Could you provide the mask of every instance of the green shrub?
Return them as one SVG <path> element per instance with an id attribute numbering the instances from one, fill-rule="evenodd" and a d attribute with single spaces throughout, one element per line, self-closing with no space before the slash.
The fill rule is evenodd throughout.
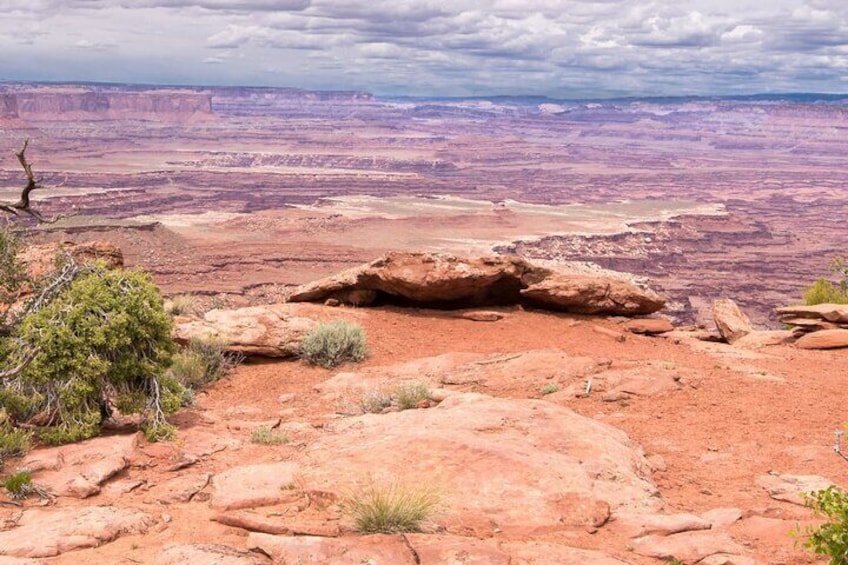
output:
<path id="1" fill-rule="evenodd" d="M 359 407 L 362 413 L 374 413 L 378 414 L 393 406 L 401 410 L 413 409 L 418 407 L 422 401 L 430 400 L 431 392 L 425 383 L 418 381 L 400 384 L 390 391 L 382 389 L 374 389 L 366 391 L 359 400 Z"/>
<path id="2" fill-rule="evenodd" d="M 555 393 L 559 390 L 559 386 L 555 383 L 548 383 L 539 389 L 540 394 L 547 395 Z"/>
<path id="3" fill-rule="evenodd" d="M 359 402 L 359 407 L 363 413 L 374 413 L 379 414 L 392 405 L 392 399 L 391 395 L 381 390 L 369 390 L 362 395 Z"/>
<path id="4" fill-rule="evenodd" d="M 827 489 L 814 492 L 805 495 L 806 505 L 811 508 L 819 515 L 828 520 L 817 528 L 811 528 L 806 531 L 807 537 L 803 545 L 818 555 L 830 557 L 829 565 L 848 565 L 848 493 L 832 485 Z"/>
<path id="5" fill-rule="evenodd" d="M 326 368 L 332 368 L 348 360 L 359 362 L 365 359 L 368 353 L 365 333 L 360 325 L 344 321 L 334 321 L 320 324 L 305 336 L 300 347 L 301 356 L 310 363 L 320 365 Z"/>
<path id="6" fill-rule="evenodd" d="M 165 421 L 165 415 L 179 408 L 183 387 L 172 379 L 163 378 L 163 373 L 170 364 L 175 347 L 171 339 L 171 321 L 164 311 L 162 299 L 157 288 L 146 274 L 131 271 L 111 270 L 99 266 L 86 269 L 69 283 L 55 298 L 25 317 L 18 326 L 15 337 L 19 350 L 37 352 L 27 367 L 18 375 L 1 383 L 4 394 L 17 400 L 10 410 L 13 421 L 28 421 L 38 414 L 38 437 L 46 443 L 55 444 L 77 441 L 97 435 L 102 421 L 115 405 L 144 415 L 146 433 L 152 438 L 166 437 L 174 431 Z M 13 354 L 5 359 L 8 365 L 15 361 Z"/>
<path id="7" fill-rule="evenodd" d="M 208 383 L 216 381 L 228 374 L 243 361 L 243 355 L 230 353 L 226 351 L 222 343 L 214 340 L 204 340 L 195 338 L 190 341 L 187 346 L 175 355 L 168 371 L 168 375 L 185 387 L 195 390 Z"/>
<path id="8" fill-rule="evenodd" d="M 806 305 L 812 305 L 829 303 L 838 304 L 848 304 L 848 290 L 824 278 L 820 278 L 812 285 L 804 291 L 804 301 Z"/>
<path id="9" fill-rule="evenodd" d="M 407 532 L 420 532 L 424 524 L 432 515 L 440 503 L 440 495 L 430 485 L 406 485 L 396 481 L 386 485 L 379 485 L 371 481 L 369 484 L 347 496 L 342 505 L 343 509 L 353 520 L 357 531 L 365 533 L 384 533 L 389 534 Z"/>
<path id="10" fill-rule="evenodd" d="M 8 458 L 23 456 L 29 451 L 31 444 L 31 440 L 32 434 L 25 430 L 13 427 L 9 424 L 0 424 L 0 469 Z"/>
<path id="11" fill-rule="evenodd" d="M 21 469 L 4 479 L 3 486 L 11 498 L 16 499 L 21 499 L 25 498 L 31 493 L 32 483 L 31 472 L 27 469 Z"/>
<path id="12" fill-rule="evenodd" d="M 282 431 L 273 429 L 268 426 L 261 426 L 251 434 L 251 441 L 254 443 L 264 445 L 275 445 L 286 444 L 290 442 L 290 438 Z"/>
<path id="13" fill-rule="evenodd" d="M 824 278 L 820 278 L 812 285 L 804 291 L 804 300 L 806 305 L 812 305 L 825 303 L 848 304 L 848 262 L 842 258 L 836 258 L 829 264 L 828 269 L 833 273 L 840 277 L 840 280 L 836 283 Z"/>
<path id="14" fill-rule="evenodd" d="M 399 385 L 394 389 L 392 396 L 393 402 L 397 404 L 401 410 L 413 409 L 418 407 L 421 402 L 430 399 L 430 391 L 426 384 L 422 382 L 412 382 Z"/>

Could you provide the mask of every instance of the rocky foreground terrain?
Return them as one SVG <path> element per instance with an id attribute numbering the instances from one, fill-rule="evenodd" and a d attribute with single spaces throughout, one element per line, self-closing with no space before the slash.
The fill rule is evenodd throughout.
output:
<path id="1" fill-rule="evenodd" d="M 786 308 L 780 315 L 802 330 L 795 346 L 790 331 L 755 332 L 730 301 L 716 304 L 716 330 L 674 328 L 661 318 L 644 316 L 663 307 L 656 295 L 618 274 L 554 269 L 498 258 L 467 260 L 447 255 L 397 254 L 295 290 L 289 303 L 176 317 L 178 339 L 211 334 L 253 357 L 227 377 L 200 390 L 194 404 L 172 417 L 179 428 L 177 440 L 151 444 L 127 422 L 115 421 L 101 438 L 57 448 L 39 448 L 9 466 L 26 467 L 50 498 L 0 503 L 0 564 L 75 563 L 94 560 L 107 563 L 324 564 L 432 564 L 455 563 L 646 565 L 667 562 L 722 565 L 822 563 L 798 547 L 790 532 L 817 524 L 802 494 L 846 481 L 846 462 L 833 453 L 832 432 L 841 425 L 846 342 L 821 350 L 800 346 L 808 337 L 848 331 L 848 307 Z M 359 535 L 347 507 L 367 489 L 428 489 L 439 501 L 419 533 Z M 304 332 L 320 321 L 342 319 L 362 325 L 368 335 L 370 354 L 365 362 L 328 370 L 291 359 Z M 373 401 L 396 394 L 404 386 L 425 387 L 428 396 L 409 407 L 386 403 L 373 411 Z M 424 309 L 434 294 L 453 297 L 452 309 Z M 365 299 L 385 305 L 354 308 L 343 303 Z M 388 296 L 407 305 L 386 305 Z M 486 307 L 462 308 L 462 301 Z"/>

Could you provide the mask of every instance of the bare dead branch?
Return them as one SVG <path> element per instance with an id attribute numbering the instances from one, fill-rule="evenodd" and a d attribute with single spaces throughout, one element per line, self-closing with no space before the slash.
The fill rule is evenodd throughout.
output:
<path id="1" fill-rule="evenodd" d="M 22 373 L 39 352 L 38 348 L 34 348 L 27 351 L 19 365 L 6 371 L 0 372 L 0 381 L 1 381 L 15 377 Z"/>
<path id="2" fill-rule="evenodd" d="M 17 216 L 24 213 L 34 218 L 40 223 L 54 223 L 68 215 L 58 215 L 53 218 L 47 218 L 38 211 L 31 207 L 30 195 L 33 190 L 44 188 L 41 182 L 41 178 L 36 179 L 31 166 L 26 157 L 26 153 L 29 143 L 29 139 L 26 139 L 21 150 L 14 152 L 24 171 L 27 179 L 27 183 L 22 190 L 19 201 L 14 203 L 0 202 L 0 210 L 7 213 Z"/>

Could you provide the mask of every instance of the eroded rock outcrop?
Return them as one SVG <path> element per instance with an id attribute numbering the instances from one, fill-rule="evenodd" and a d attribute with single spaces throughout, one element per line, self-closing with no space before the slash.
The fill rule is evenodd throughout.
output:
<path id="1" fill-rule="evenodd" d="M 241 353 L 250 356 L 259 356 L 283 358 L 297 355 L 300 343 L 304 336 L 316 326 L 317 322 L 300 314 L 297 305 L 287 304 L 250 307 L 230 310 L 218 309 L 207 312 L 202 319 L 179 317 L 175 320 L 174 339 L 181 343 L 186 343 L 195 338 L 220 342 L 228 351 Z"/>
<path id="2" fill-rule="evenodd" d="M 836 304 L 820 304 L 814 305 L 789 306 L 775 309 L 781 322 L 791 327 L 793 335 L 797 338 L 795 346 L 804 349 L 833 349 L 848 348 L 848 305 Z"/>
<path id="3" fill-rule="evenodd" d="M 744 314 L 733 300 L 725 298 L 714 300 L 712 308 L 713 317 L 717 328 L 723 339 L 732 344 L 739 339 L 750 333 L 754 330 L 748 317 Z"/>
<path id="4" fill-rule="evenodd" d="M 16 257 L 23 265 L 29 276 L 36 278 L 44 275 L 54 269 L 57 255 L 67 253 L 78 264 L 101 262 L 111 269 L 124 267 L 124 259 L 121 249 L 109 242 L 99 241 L 83 243 L 66 242 L 27 245 Z"/>
<path id="5" fill-rule="evenodd" d="M 448 254 L 428 253 L 398 253 L 389 254 L 372 262 L 297 288 L 288 299 L 293 302 L 337 300 L 345 303 L 364 306 L 380 300 L 397 303 L 431 307 L 458 308 L 473 306 L 524 303 L 548 309 L 587 314 L 646 315 L 661 309 L 666 302 L 652 291 L 641 288 L 624 275 L 575 273 L 562 268 L 532 263 L 517 257 L 491 256 L 471 259 Z"/>
<path id="6" fill-rule="evenodd" d="M 443 525 L 450 531 L 472 532 L 476 535 L 491 535 L 494 530 L 520 535 L 583 527 L 601 527 L 615 511 L 644 512 L 657 511 L 662 505 L 641 449 L 619 430 L 546 401 L 501 399 L 478 394 L 464 393 L 449 396 L 434 408 L 348 418 L 335 423 L 320 440 L 311 446 L 303 461 L 304 479 L 312 488 L 345 492 L 374 477 L 374 469 L 411 485 L 430 484 L 442 494 Z M 442 462 L 435 469 L 432 461 Z"/>
<path id="7" fill-rule="evenodd" d="M 81 508 L 27 508 L 15 528 L 0 533 L 0 555 L 19 557 L 41 558 L 54 556 L 73 550 L 96 547 L 114 540 L 120 536 L 145 532 L 157 520 L 150 515 L 137 510 L 116 508 L 107 506 L 93 506 Z"/>

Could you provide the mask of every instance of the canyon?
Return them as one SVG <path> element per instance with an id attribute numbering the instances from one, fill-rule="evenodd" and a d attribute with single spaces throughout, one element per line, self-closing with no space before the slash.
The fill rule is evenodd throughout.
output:
<path id="1" fill-rule="evenodd" d="M 423 245 L 445 251 L 492 250 L 535 258 L 588 261 L 646 276 L 671 299 L 668 313 L 683 322 L 703 321 L 706 303 L 719 296 L 735 297 L 761 326 L 774 325 L 773 307 L 798 300 L 805 284 L 827 273 L 827 263 L 844 252 L 840 227 L 846 211 L 844 154 L 848 113 L 838 97 L 805 97 L 567 101 L 514 97 L 489 99 L 384 99 L 361 92 L 311 92 L 293 89 L 7 84 L 0 86 L 0 188 L 10 199 L 22 182 L 12 151 L 29 137 L 36 170 L 52 188 L 38 193 L 48 211 L 75 209 L 75 217 L 43 230 L 41 237 L 83 239 L 111 230 L 131 262 L 153 272 L 166 292 L 200 291 L 236 294 L 301 283 L 393 250 L 415 250 Z M 405 198 L 406 211 L 354 210 L 350 198 Z M 432 206 L 437 198 L 469 200 L 473 206 Z M 570 218 L 557 218 L 563 206 L 574 208 Z"/>

